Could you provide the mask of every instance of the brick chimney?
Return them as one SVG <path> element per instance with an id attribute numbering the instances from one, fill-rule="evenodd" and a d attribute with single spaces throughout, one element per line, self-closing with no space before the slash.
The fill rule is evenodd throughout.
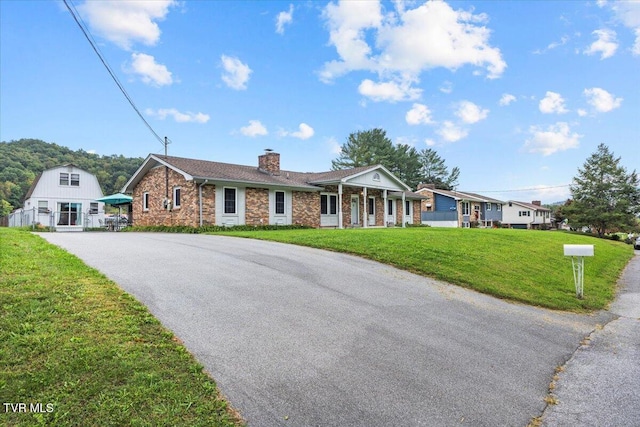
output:
<path id="1" fill-rule="evenodd" d="M 261 171 L 273 175 L 280 175 L 280 154 L 272 151 L 271 149 L 266 149 L 264 154 L 259 156 L 258 161 L 259 161 L 258 168 Z"/>
<path id="2" fill-rule="evenodd" d="M 530 203 L 537 206 L 541 206 L 541 201 L 535 200 Z"/>
<path id="3" fill-rule="evenodd" d="M 432 189 L 432 190 L 436 189 L 436 185 L 431 183 L 420 183 L 417 188 L 417 190 L 424 189 Z"/>

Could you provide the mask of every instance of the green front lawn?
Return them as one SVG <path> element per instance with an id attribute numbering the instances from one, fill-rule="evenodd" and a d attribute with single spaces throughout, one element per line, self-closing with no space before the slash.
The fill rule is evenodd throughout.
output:
<path id="1" fill-rule="evenodd" d="M 416 228 L 320 230 L 253 231 L 224 233 L 229 235 L 276 241 L 354 254 L 502 298 L 548 308 L 575 311 L 588 311 L 605 308 L 615 295 L 617 278 L 633 254 L 632 246 L 621 243 L 580 235 L 556 232 L 496 229 L 460 229 L 417 227 Z M 571 260 L 563 255 L 563 244 L 595 244 L 595 257 L 585 259 L 584 300 L 576 299 Z"/>
<path id="2" fill-rule="evenodd" d="M 220 395 L 215 383 L 180 342 L 151 315 L 146 308 L 97 271 L 88 267 L 77 258 L 26 231 L 0 228 L 0 404 L 0 425 L 15 426 L 55 425 L 60 426 L 236 426 L 241 424 L 237 415 Z"/>

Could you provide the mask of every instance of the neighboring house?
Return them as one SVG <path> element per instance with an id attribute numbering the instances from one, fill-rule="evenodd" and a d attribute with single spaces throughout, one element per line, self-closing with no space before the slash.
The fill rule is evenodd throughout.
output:
<path id="1" fill-rule="evenodd" d="M 482 227 L 492 227 L 503 221 L 502 209 L 504 202 L 474 193 L 436 189 L 430 184 L 419 186 L 417 193 L 423 195 L 421 220 L 423 224 L 435 227 L 468 227 L 475 225 Z"/>
<path id="2" fill-rule="evenodd" d="M 542 206 L 540 201 L 533 201 L 529 203 L 517 201 L 509 201 L 504 205 L 503 220 L 503 225 L 510 228 L 523 229 L 539 229 L 551 226 L 551 210 Z"/>
<path id="3" fill-rule="evenodd" d="M 97 179 L 94 175 L 72 164 L 68 164 L 46 170 L 37 176 L 26 194 L 23 208 L 18 209 L 11 214 L 9 220 L 9 226 L 29 226 L 37 224 L 53 228 L 59 231 L 80 231 L 85 227 L 98 226 L 104 218 L 104 203 L 95 201 L 104 196 Z"/>
<path id="4" fill-rule="evenodd" d="M 307 173 L 280 170 L 280 154 L 268 151 L 259 157 L 257 167 L 150 154 L 121 191 L 133 195 L 133 221 L 135 225 L 187 225 L 192 226 L 215 225 L 302 225 L 314 227 L 377 227 L 407 223 L 420 224 L 420 195 L 411 192 L 409 187 L 381 165 L 317 173 Z"/>

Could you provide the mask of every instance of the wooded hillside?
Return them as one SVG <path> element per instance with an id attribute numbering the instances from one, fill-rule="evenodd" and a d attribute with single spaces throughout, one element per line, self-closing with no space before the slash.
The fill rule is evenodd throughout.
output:
<path id="1" fill-rule="evenodd" d="M 74 151 L 66 147 L 36 139 L 21 139 L 16 141 L 0 142 L 0 216 L 9 214 L 11 210 L 22 206 L 26 194 L 34 179 L 41 171 L 54 167 L 71 163 L 96 175 L 104 194 L 106 195 L 118 192 L 142 163 L 144 158 L 128 158 L 121 155 L 102 156 L 81 150 Z"/>

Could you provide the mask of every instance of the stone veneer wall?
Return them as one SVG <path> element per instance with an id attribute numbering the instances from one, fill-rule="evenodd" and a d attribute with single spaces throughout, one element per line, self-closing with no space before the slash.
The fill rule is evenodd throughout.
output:
<path id="1" fill-rule="evenodd" d="M 245 225 L 269 225 L 269 190 L 260 188 L 246 188 Z"/>
<path id="2" fill-rule="evenodd" d="M 133 210 L 134 224 L 142 226 L 151 225 L 176 225 L 199 226 L 199 208 L 198 185 L 191 181 L 186 181 L 183 176 L 170 169 L 169 174 L 169 199 L 173 199 L 173 188 L 179 186 L 181 190 L 181 207 L 168 210 L 162 206 L 166 195 L 165 172 L 165 167 L 156 167 L 148 172 L 134 189 L 132 206 Z M 215 223 L 215 186 L 208 185 L 203 187 L 203 223 L 206 225 Z M 143 211 L 143 192 L 149 192 L 149 207 L 148 211 Z"/>
<path id="3" fill-rule="evenodd" d="M 292 191 L 292 224 L 297 225 L 304 225 L 316 228 L 320 228 L 320 193 L 316 192 L 310 192 Z"/>

